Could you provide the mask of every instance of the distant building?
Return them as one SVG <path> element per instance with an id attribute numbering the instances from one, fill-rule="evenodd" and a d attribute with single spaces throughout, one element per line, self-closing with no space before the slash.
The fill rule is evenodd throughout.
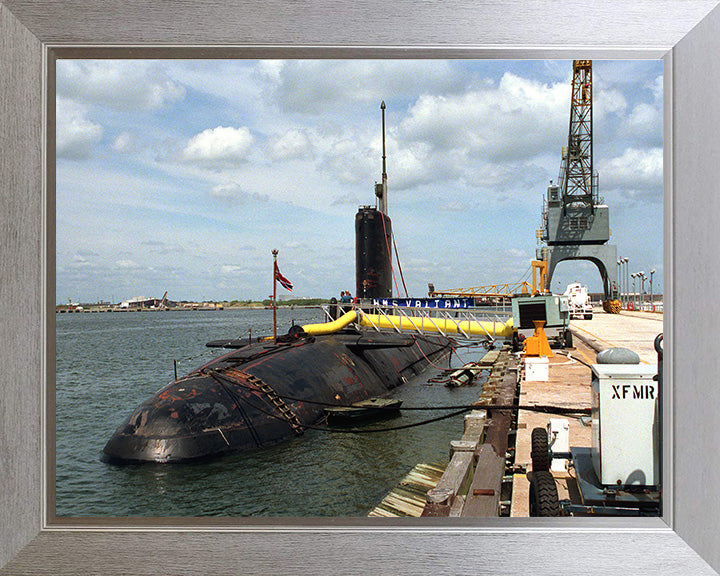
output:
<path id="1" fill-rule="evenodd" d="M 280 301 L 299 300 L 306 299 L 308 298 L 299 298 L 296 296 L 292 294 L 278 294 L 277 296 L 277 300 Z"/>
<path id="2" fill-rule="evenodd" d="M 158 308 L 162 302 L 165 307 L 171 308 L 177 306 L 177 302 L 171 301 L 167 299 L 163 300 L 159 298 L 147 298 L 143 296 L 138 296 L 122 302 L 117 306 L 120 308 Z"/>

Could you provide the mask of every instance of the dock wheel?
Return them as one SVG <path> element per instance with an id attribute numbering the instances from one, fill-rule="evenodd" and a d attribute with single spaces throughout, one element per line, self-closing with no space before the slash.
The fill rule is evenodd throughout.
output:
<path id="1" fill-rule="evenodd" d="M 545 471 L 549 470 L 551 461 L 549 451 L 548 433 L 546 428 L 539 427 L 533 429 L 531 435 L 531 454 L 532 468 L 533 472 Z"/>
<path id="2" fill-rule="evenodd" d="M 529 506 L 529 513 L 531 517 L 555 517 L 560 516 L 560 510 L 559 499 L 554 477 L 549 471 L 533 471 L 530 483 Z"/>

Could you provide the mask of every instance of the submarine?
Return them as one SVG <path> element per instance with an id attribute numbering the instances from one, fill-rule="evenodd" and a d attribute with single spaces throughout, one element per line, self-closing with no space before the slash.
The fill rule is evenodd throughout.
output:
<path id="1" fill-rule="evenodd" d="M 375 331 L 360 327 L 355 311 L 347 310 L 333 322 L 292 327 L 286 335 L 262 339 L 255 342 L 215 341 L 206 345 L 230 349 L 226 353 L 168 384 L 134 410 L 109 439 L 100 457 L 109 464 L 172 463 L 196 461 L 235 452 L 262 449 L 304 434 L 306 429 L 322 424 L 327 406 L 345 406 L 374 397 L 383 397 L 452 351 L 455 341 L 447 336 Z M 391 222 L 387 214 L 387 178 L 385 161 L 383 101 L 383 164 L 382 183 L 375 185 L 376 207 L 361 206 L 355 218 L 356 248 L 356 293 L 366 299 L 392 295 L 391 246 Z"/>
<path id="2" fill-rule="evenodd" d="M 383 396 L 425 369 L 429 362 L 448 353 L 453 340 L 440 336 L 424 336 L 413 334 L 387 334 L 347 328 L 334 333 L 315 336 L 303 331 L 295 331 L 272 340 L 253 343 L 231 351 L 167 385 L 151 398 L 142 403 L 116 431 L 104 447 L 102 458 L 106 463 L 181 462 L 224 455 L 232 452 L 261 449 L 303 434 L 307 426 L 318 425 L 325 417 L 324 408 L 330 405 L 347 405 L 374 397 Z"/>

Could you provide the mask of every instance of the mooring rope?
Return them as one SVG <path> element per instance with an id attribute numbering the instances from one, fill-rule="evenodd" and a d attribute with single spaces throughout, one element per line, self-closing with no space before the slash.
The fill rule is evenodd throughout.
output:
<path id="1" fill-rule="evenodd" d="M 300 425 L 304 428 L 328 432 L 341 433 L 364 433 L 387 432 L 416 427 L 451 418 L 472 410 L 484 409 L 495 410 L 523 410 L 556 414 L 590 414 L 591 408 L 551 406 L 553 405 L 501 405 L 493 404 L 473 403 L 468 405 L 446 406 L 405 407 L 401 410 L 422 410 L 426 411 L 445 410 L 453 410 L 448 414 L 421 421 L 398 426 L 378 428 L 341 428 L 302 423 Z M 333 407 L 352 407 L 352 405 L 338 404 L 300 399 L 277 394 L 285 400 L 289 400 Z M 287 419 L 262 408 L 249 401 L 247 398 L 243 398 L 243 403 L 270 417 L 287 423 Z M 215 376 L 228 381 L 243 388 L 255 390 L 255 387 L 243 385 L 236 381 L 223 377 L 222 373 L 213 370 L 211 376 L 216 380 Z M 381 407 L 373 407 L 377 410 L 397 410 L 397 408 Z"/>
<path id="2" fill-rule="evenodd" d="M 404 277 L 400 261 L 396 243 L 395 238 L 394 232 L 391 232 L 393 245 L 395 251 L 395 255 L 401 279 L 405 293 L 407 298 L 409 297 L 407 288 L 404 279 Z"/>

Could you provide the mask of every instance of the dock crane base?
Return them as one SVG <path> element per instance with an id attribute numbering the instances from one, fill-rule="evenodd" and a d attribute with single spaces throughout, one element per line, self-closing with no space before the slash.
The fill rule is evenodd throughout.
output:
<path id="1" fill-rule="evenodd" d="M 578 244 L 574 245 L 547 246 L 548 267 L 547 278 L 551 279 L 557 265 L 561 262 L 567 260 L 587 260 L 596 265 L 600 273 L 603 283 L 603 287 L 606 300 L 615 298 L 617 291 L 617 273 L 616 269 L 617 255 L 617 247 L 613 245 L 587 245 Z"/>

